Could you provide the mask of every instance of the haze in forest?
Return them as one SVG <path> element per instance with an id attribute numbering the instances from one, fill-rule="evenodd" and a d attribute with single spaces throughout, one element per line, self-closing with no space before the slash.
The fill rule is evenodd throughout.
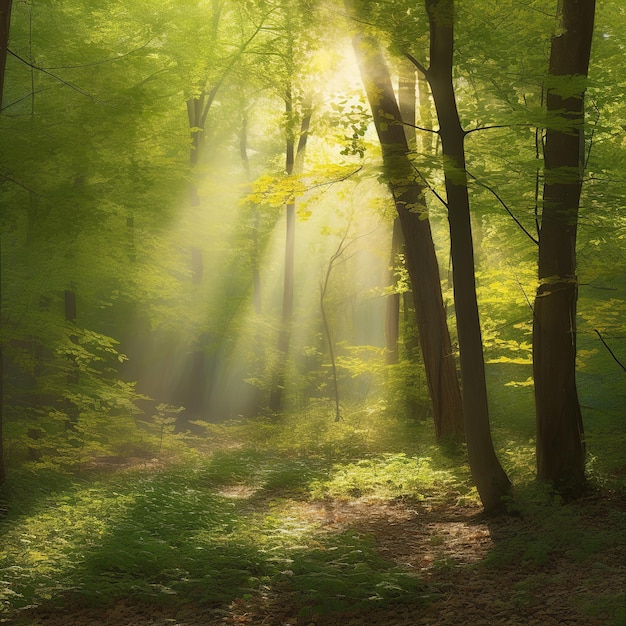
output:
<path id="1" fill-rule="evenodd" d="M 20 542 L 14 516 L 21 493 L 58 481 L 54 502 L 77 480 L 103 480 L 102 501 L 115 508 L 105 475 L 141 471 L 217 498 L 280 492 L 282 525 L 293 494 L 308 502 L 414 499 L 501 515 L 528 513 L 538 500 L 576 507 L 593 493 L 603 505 L 623 489 L 626 266 L 624 251 L 624 49 L 626 10 L 618 0 L 503 0 L 499 2 L 315 0 L 112 0 L 101 7 L 83 0 L 0 0 L 0 392 L 0 481 L 10 540 Z M 9 589 L 0 602 L 12 612 L 29 593 L 11 568 L 21 553 L 0 553 Z M 164 588 L 181 590 L 193 576 L 178 561 L 162 571 L 180 571 Z M 23 501 L 23 523 L 38 525 L 37 505 Z M 415 591 L 411 584 L 392 577 L 375 583 Z M 30 599 L 38 605 L 49 582 L 38 581 Z M 101 527 L 102 538 L 120 530 L 114 521 Z M 211 551 L 219 534 L 204 536 Z M 231 521 L 250 519 L 239 508 Z M 50 551 L 41 561 L 61 559 Z"/>

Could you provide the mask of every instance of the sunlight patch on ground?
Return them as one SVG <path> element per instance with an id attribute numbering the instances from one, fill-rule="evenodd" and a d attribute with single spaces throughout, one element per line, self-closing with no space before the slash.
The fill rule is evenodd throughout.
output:
<path id="1" fill-rule="evenodd" d="M 226 486 L 216 491 L 217 495 L 226 498 L 238 500 L 243 500 L 251 498 L 260 490 L 257 488 L 246 485 L 233 485 L 231 486 Z"/>

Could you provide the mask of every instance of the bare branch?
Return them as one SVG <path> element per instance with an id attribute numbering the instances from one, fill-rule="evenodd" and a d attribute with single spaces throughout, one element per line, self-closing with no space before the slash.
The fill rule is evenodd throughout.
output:
<path id="1" fill-rule="evenodd" d="M 84 96 L 100 104 L 105 104 L 104 102 L 73 84 L 52 73 L 46 69 L 31 63 L 9 49 L 7 47 L 7 53 L 14 57 L 27 66 L 46 74 Z"/>
<path id="2" fill-rule="evenodd" d="M 408 122 L 402 121 L 401 124 L 420 131 L 439 135 L 439 130 L 436 130 L 415 125 Z"/>
<path id="3" fill-rule="evenodd" d="M 617 357 L 613 351 L 607 343 L 601 334 L 597 329 L 593 329 L 598 336 L 602 343 L 608 351 L 616 363 L 626 372 L 626 367 Z"/>
<path id="4" fill-rule="evenodd" d="M 480 181 L 472 174 L 466 170 L 468 175 L 474 180 L 476 184 L 488 190 L 495 197 L 521 230 L 526 234 L 529 239 L 538 246 L 539 242 L 522 224 L 498 193 L 490 186 Z"/>
<path id="5" fill-rule="evenodd" d="M 331 186 L 337 183 L 342 182 L 350 178 L 355 175 L 363 169 L 363 166 L 359 166 L 358 168 L 347 174 L 343 176 L 333 180 L 315 184 L 310 186 L 306 187 L 305 191 L 310 191 L 314 189 L 327 186 Z"/>
<path id="6" fill-rule="evenodd" d="M 414 58 L 410 53 L 406 52 L 405 56 L 426 78 L 428 80 L 429 73 L 428 71 L 421 62 Z"/>
<path id="7" fill-rule="evenodd" d="M 10 182 L 30 193 L 35 196 L 39 196 L 39 194 L 31 188 L 17 180 L 9 176 L 0 173 L 0 179 Z"/>
<path id="8" fill-rule="evenodd" d="M 588 164 L 590 158 L 593 145 L 595 132 L 601 115 L 600 111 L 594 99 L 593 101 L 593 105 L 596 112 L 596 116 L 592 127 L 591 132 L 589 139 L 589 143 L 585 160 L 584 161 L 583 170 L 587 170 Z"/>
<path id="9" fill-rule="evenodd" d="M 12 102 L 9 104 L 2 106 L 1 112 L 9 108 L 27 99 L 31 98 L 34 94 L 30 92 L 25 95 Z M 45 87 L 35 91 L 35 94 L 40 93 L 47 90 L 51 87 Z"/>
<path id="10" fill-rule="evenodd" d="M 471 129 L 464 131 L 466 135 L 476 132 L 484 130 L 501 129 L 507 129 L 520 127 L 523 128 L 531 128 L 536 126 L 534 124 L 524 123 L 517 124 L 495 125 L 482 126 Z"/>
<path id="11" fill-rule="evenodd" d="M 416 164 L 411 163 L 412 167 L 415 172 L 423 182 L 425 187 L 435 196 L 446 209 L 448 208 L 448 203 L 443 198 L 430 184 L 423 174 L 419 170 L 415 165 Z"/>
<path id="12" fill-rule="evenodd" d="M 150 44 L 154 39 L 153 37 L 140 46 L 128 52 L 118 55 L 118 56 L 89 63 L 72 65 L 58 66 L 43 66 L 37 69 L 46 70 L 75 69 L 89 67 L 104 64 L 122 59 L 141 50 Z"/>

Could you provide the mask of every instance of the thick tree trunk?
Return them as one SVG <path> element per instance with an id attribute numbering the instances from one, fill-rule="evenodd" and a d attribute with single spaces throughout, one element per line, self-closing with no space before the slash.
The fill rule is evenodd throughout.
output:
<path id="1" fill-rule="evenodd" d="M 424 195 L 424 188 L 417 180 L 408 156 L 408 146 L 388 69 L 376 42 L 363 36 L 356 36 L 354 46 L 381 145 L 388 183 L 393 195 L 404 238 L 407 267 L 413 291 L 417 324 L 429 391 L 433 408 L 437 437 L 453 436 L 458 438 L 462 437 L 462 401 L 442 297 L 439 270 Z"/>
<path id="2" fill-rule="evenodd" d="M 399 360 L 400 302 L 400 294 L 396 292 L 397 280 L 395 269 L 398 262 L 398 255 L 404 251 L 404 244 L 401 225 L 398 217 L 395 217 L 393 224 L 390 258 L 390 278 L 389 283 L 395 290 L 387 297 L 387 304 L 385 328 L 387 364 L 395 364 Z M 415 71 L 412 66 L 408 67 L 402 66 L 398 87 L 398 104 L 402 121 L 414 125 L 416 120 L 416 80 Z M 416 147 L 415 129 L 410 126 L 404 125 L 405 133 L 409 150 L 414 151 Z M 412 352 L 407 352 L 408 355 L 413 356 Z"/>
<path id="3" fill-rule="evenodd" d="M 431 90 L 438 118 L 444 159 L 444 171 L 450 233 L 455 305 L 463 387 L 463 402 L 465 421 L 465 434 L 471 471 L 485 511 L 494 511 L 502 507 L 502 498 L 509 491 L 510 483 L 495 453 L 491 437 L 482 340 L 475 284 L 474 257 L 464 145 L 465 133 L 461 126 L 452 79 L 454 40 L 453 22 L 454 0 L 426 0 L 430 31 L 430 67 L 426 73 Z"/>
<path id="4" fill-rule="evenodd" d="M 573 95 L 562 96 L 563 77 L 587 77 L 595 11 L 595 0 L 561 0 L 556 35 L 552 38 L 547 93 L 547 107 L 549 114 L 560 114 L 570 127 L 565 130 L 547 128 L 544 155 L 544 188 L 539 243 L 538 288 L 534 306 L 533 363 L 537 417 L 537 467 L 539 479 L 549 481 L 570 495 L 575 495 L 585 484 L 585 454 L 582 419 L 575 379 L 577 278 L 576 273 L 576 239 L 579 205 L 582 186 L 584 151 L 584 82 Z"/>

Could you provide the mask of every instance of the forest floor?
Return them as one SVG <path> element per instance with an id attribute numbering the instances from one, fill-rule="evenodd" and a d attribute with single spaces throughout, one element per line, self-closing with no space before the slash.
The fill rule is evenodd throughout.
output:
<path id="1" fill-rule="evenodd" d="M 85 608 L 69 603 L 60 609 L 40 607 L 24 611 L 11 624 L 35 626 L 140 626 L 147 625 L 194 626 L 255 624 L 277 626 L 325 626 L 492 625 L 626 625 L 626 536 L 623 542 L 602 542 L 602 538 L 626 521 L 626 493 L 602 489 L 567 507 L 569 513 L 538 517 L 528 512 L 486 519 L 477 507 L 425 501 L 366 499 L 311 501 L 292 501 L 301 514 L 331 534 L 349 531 L 368 537 L 382 558 L 418 575 L 424 583 L 424 593 L 376 609 L 302 616 L 302 601 L 292 586 L 268 586 L 256 594 L 242 596 L 223 606 L 181 602 L 168 606 L 144 604 L 122 599 L 104 608 Z M 262 507 L 268 504 L 258 500 L 253 506 Z M 230 496 L 239 497 L 235 489 Z"/>

